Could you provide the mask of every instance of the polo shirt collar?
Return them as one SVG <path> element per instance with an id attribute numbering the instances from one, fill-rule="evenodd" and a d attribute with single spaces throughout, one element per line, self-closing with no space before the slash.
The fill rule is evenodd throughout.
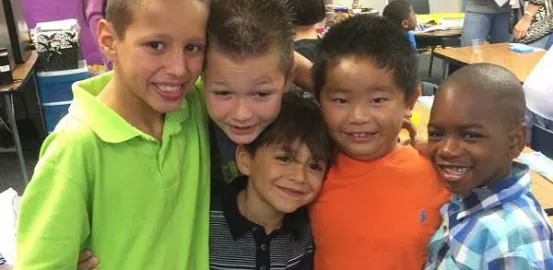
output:
<path id="1" fill-rule="evenodd" d="M 460 220 L 464 218 L 497 206 L 513 199 L 530 190 L 531 178 L 529 168 L 527 165 L 517 162 L 513 162 L 511 175 L 503 180 L 491 185 L 475 189 L 468 195 L 464 196 L 454 195 L 449 211 L 452 214 L 456 214 L 457 219 Z"/>
<path id="2" fill-rule="evenodd" d="M 233 238 L 237 240 L 249 231 L 254 230 L 258 228 L 263 230 L 262 226 L 256 224 L 248 220 L 247 218 L 240 214 L 237 203 L 237 197 L 239 192 L 247 187 L 248 178 L 245 176 L 241 176 L 233 180 L 229 188 L 223 198 L 222 210 Z M 284 216 L 282 227 L 272 233 L 278 232 L 291 233 L 297 239 L 301 238 L 305 233 L 303 229 L 308 222 L 308 214 L 307 209 L 305 206 L 292 213 Z"/>
<path id="3" fill-rule="evenodd" d="M 69 109 L 69 113 L 85 124 L 102 140 L 109 143 L 119 143 L 127 141 L 137 137 L 141 137 L 149 141 L 157 141 L 155 138 L 141 131 L 130 124 L 105 104 L 96 98 L 113 77 L 113 72 L 106 72 L 106 73 L 75 83 L 72 88 L 74 99 Z M 167 113 L 163 130 L 164 134 L 171 135 L 178 133 L 182 128 L 181 123 L 189 117 L 188 104 L 186 98 L 178 111 Z"/>

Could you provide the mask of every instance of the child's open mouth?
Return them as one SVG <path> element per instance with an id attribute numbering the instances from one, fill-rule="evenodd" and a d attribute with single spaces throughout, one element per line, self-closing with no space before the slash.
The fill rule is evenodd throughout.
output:
<path id="1" fill-rule="evenodd" d="M 439 169 L 445 181 L 450 182 L 459 182 L 464 179 L 471 170 L 471 167 L 466 166 L 452 165 L 438 165 Z"/>
<path id="2" fill-rule="evenodd" d="M 302 198 L 305 194 L 305 192 L 289 188 L 277 186 L 281 191 L 283 193 L 287 196 L 290 197 L 297 199 Z"/>
<path id="3" fill-rule="evenodd" d="M 255 125 L 247 126 L 233 126 L 232 124 L 231 128 L 234 134 L 239 135 L 247 135 L 253 132 Z"/>
<path id="4" fill-rule="evenodd" d="M 378 133 L 375 132 L 348 132 L 344 133 L 349 137 L 349 139 L 355 142 L 365 142 L 371 139 L 372 139 L 372 137 Z"/>

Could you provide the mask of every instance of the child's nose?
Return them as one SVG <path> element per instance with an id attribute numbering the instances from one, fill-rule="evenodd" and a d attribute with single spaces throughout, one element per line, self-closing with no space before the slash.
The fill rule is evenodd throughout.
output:
<path id="1" fill-rule="evenodd" d="M 352 124 L 362 124 L 368 122 L 370 118 L 370 113 L 369 115 L 368 110 L 365 106 L 357 105 L 352 105 L 350 112 L 350 116 L 349 119 Z"/>
<path id="2" fill-rule="evenodd" d="M 173 54 L 169 54 L 168 57 L 167 63 L 168 63 L 167 69 L 169 74 L 174 76 L 177 77 L 181 77 L 185 75 L 186 75 L 187 69 L 187 61 L 186 57 L 183 52 L 174 52 Z"/>
<path id="3" fill-rule="evenodd" d="M 445 137 L 442 142 L 442 144 L 440 148 L 440 154 L 444 156 L 445 157 L 451 157 L 459 155 L 461 148 L 461 142 L 459 139 L 451 137 Z"/>
<path id="4" fill-rule="evenodd" d="M 252 116 L 252 112 L 249 107 L 247 103 L 242 99 L 239 98 L 234 110 L 233 114 L 233 118 L 238 121 L 244 121 L 249 120 Z"/>

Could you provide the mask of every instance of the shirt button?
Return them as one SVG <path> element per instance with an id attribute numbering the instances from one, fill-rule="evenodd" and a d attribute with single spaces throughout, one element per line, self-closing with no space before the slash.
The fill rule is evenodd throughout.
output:
<path id="1" fill-rule="evenodd" d="M 267 249 L 267 245 L 265 244 L 261 244 L 260 247 L 261 250 L 264 251 Z"/>
<path id="2" fill-rule="evenodd" d="M 266 270 L 266 267 L 264 266 L 262 266 L 258 269 L 261 270 Z"/>

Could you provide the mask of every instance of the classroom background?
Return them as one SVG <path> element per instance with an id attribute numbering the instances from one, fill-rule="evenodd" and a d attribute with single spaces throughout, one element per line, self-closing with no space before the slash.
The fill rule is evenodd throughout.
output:
<path id="1" fill-rule="evenodd" d="M 35 29 L 40 33 L 40 23 L 71 19 L 76 20 L 63 22 L 65 33 L 75 30 L 74 25 L 78 25 L 78 35 L 74 45 L 78 52 L 78 63 L 71 59 L 71 68 L 48 67 L 41 55 L 34 52 L 20 63 L 10 64 L 13 81 L 0 87 L 0 193 L 11 188 L 21 196 L 37 162 L 39 148 L 46 135 L 53 130 L 57 122 L 66 113 L 72 98 L 70 86 L 72 82 L 83 79 L 103 71 L 102 59 L 85 19 L 81 0 L 3 0 L 3 8 L 0 12 L 5 12 L 10 3 L 19 3 L 24 20 L 28 29 Z M 433 100 L 432 96 L 441 82 L 453 71 L 461 66 L 474 63 L 485 62 L 501 65 L 513 71 L 523 84 L 534 68 L 546 54 L 545 50 L 520 46 L 507 43 L 491 44 L 485 42 L 462 47 L 460 40 L 467 1 L 463 0 L 411 0 L 412 5 L 417 14 L 418 26 L 413 33 L 416 40 L 419 59 L 419 76 L 423 84 L 423 95 L 415 108 L 415 116 L 417 128 L 420 134 L 425 134 L 429 111 Z M 534 172 L 533 176 L 536 195 L 544 207 L 553 209 L 553 163 L 550 159 L 553 155 L 553 132 L 546 131 L 535 146 L 531 144 L 520 159 L 530 164 Z M 360 13 L 380 14 L 389 0 L 335 0 L 329 2 L 327 21 L 321 23 L 321 34 L 324 34 L 324 27 L 330 20 L 342 18 Z M 0 21 L 0 35 L 14 30 L 3 30 L 12 18 L 3 15 L 4 22 Z M 69 54 L 61 53 L 61 61 L 66 60 L 70 58 Z M 51 26 L 42 25 L 43 30 Z M 0 62 L 2 52 L 0 43 Z M 18 132 L 14 128 L 14 121 Z"/>

